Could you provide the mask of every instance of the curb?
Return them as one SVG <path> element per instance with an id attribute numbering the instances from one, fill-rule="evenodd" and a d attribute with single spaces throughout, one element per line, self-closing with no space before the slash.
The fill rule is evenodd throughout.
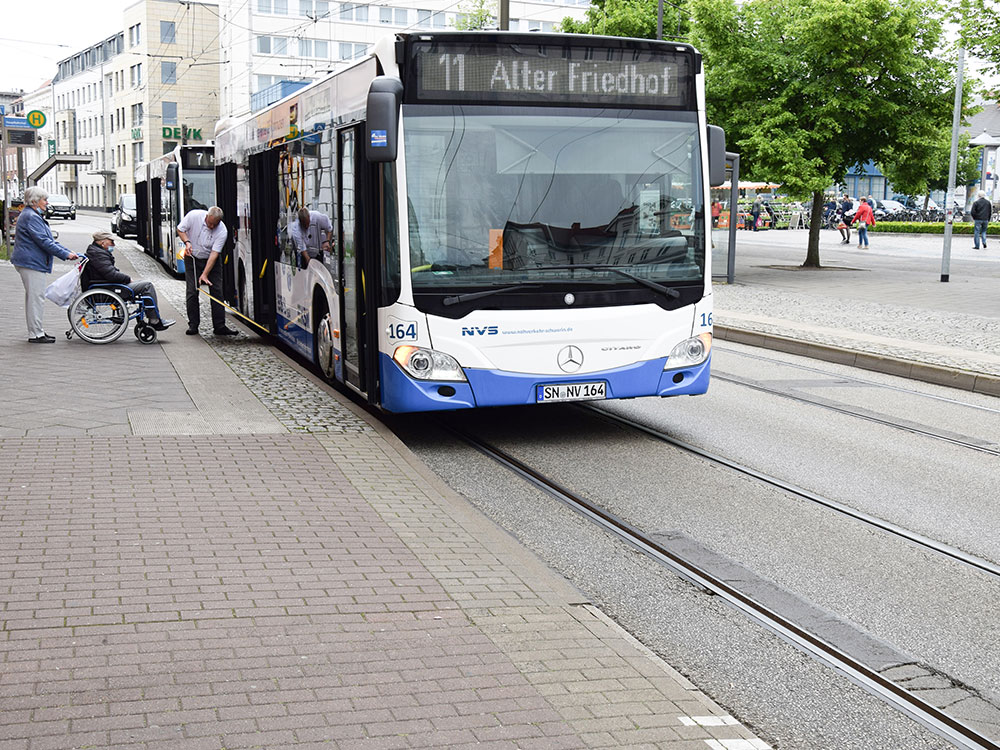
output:
<path id="1" fill-rule="evenodd" d="M 771 334 L 719 325 L 714 325 L 714 336 L 718 339 L 807 357 L 929 383 L 992 396 L 1000 396 L 1000 377 L 881 355 L 873 354 Z"/>

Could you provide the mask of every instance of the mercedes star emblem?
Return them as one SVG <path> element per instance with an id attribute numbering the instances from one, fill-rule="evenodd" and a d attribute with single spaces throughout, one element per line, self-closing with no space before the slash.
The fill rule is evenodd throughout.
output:
<path id="1" fill-rule="evenodd" d="M 560 350 L 557 356 L 557 363 L 564 372 L 570 373 L 578 371 L 582 366 L 584 357 L 580 347 L 572 346 L 567 346 Z"/>

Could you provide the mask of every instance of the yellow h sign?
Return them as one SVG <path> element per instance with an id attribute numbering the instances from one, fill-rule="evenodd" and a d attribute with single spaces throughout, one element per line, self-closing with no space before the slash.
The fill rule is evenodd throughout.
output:
<path id="1" fill-rule="evenodd" d="M 37 129 L 44 127 L 47 121 L 44 113 L 34 109 L 27 114 L 26 118 L 30 126 Z"/>

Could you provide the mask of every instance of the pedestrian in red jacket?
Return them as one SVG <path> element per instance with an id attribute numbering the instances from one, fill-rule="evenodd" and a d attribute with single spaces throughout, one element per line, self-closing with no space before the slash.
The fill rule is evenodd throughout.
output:
<path id="1" fill-rule="evenodd" d="M 867 227 L 875 225 L 875 220 L 872 208 L 865 199 L 862 199 L 854 217 L 854 222 L 857 223 L 858 241 L 858 248 L 868 248 L 869 245 Z"/>

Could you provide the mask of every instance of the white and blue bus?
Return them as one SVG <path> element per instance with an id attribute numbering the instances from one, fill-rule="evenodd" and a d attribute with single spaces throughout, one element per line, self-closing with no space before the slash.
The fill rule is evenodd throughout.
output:
<path id="1" fill-rule="evenodd" d="M 252 318 L 316 364 L 328 380 L 338 381 L 386 411 L 399 412 L 702 393 L 708 388 L 712 331 L 709 204 L 709 185 L 724 182 L 725 148 L 723 131 L 706 123 L 701 56 L 689 45 L 645 40 L 568 35 L 453 31 L 396 35 L 377 42 L 372 55 L 243 120 L 219 123 L 216 142 L 219 201 L 235 241 L 234 268 L 238 304 Z M 291 236 L 301 208 L 313 211 L 312 253 L 299 253 Z M 332 232 L 315 231 L 328 218 Z"/>
<path id="2" fill-rule="evenodd" d="M 135 170 L 137 214 L 137 240 L 146 252 L 158 260 L 177 276 L 184 274 L 183 246 L 176 234 L 176 226 L 187 212 L 195 208 L 206 209 L 216 204 L 214 160 L 214 146 L 199 144 L 195 145 L 178 145 L 171 151 L 158 158 L 138 165 Z"/>

